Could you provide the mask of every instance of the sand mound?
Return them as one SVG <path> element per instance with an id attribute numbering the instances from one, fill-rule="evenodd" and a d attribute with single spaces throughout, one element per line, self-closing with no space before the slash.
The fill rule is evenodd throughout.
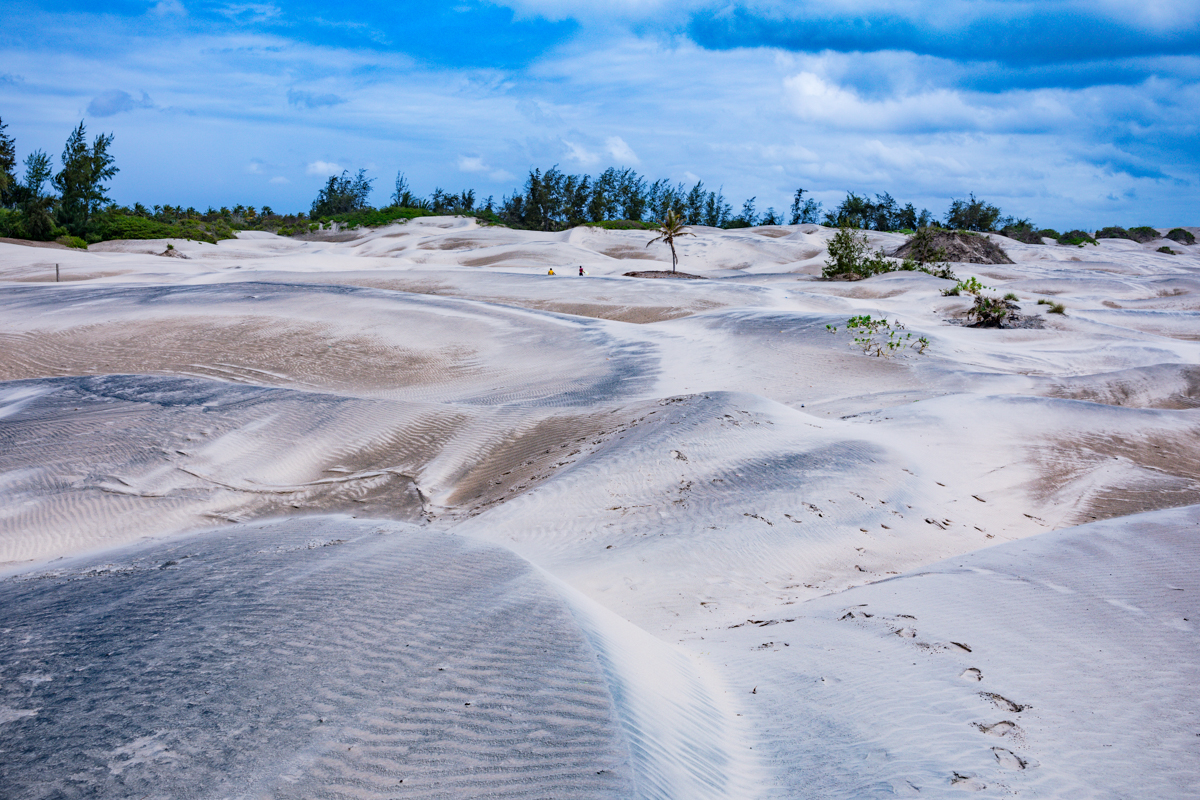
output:
<path id="1" fill-rule="evenodd" d="M 645 278 L 679 279 L 690 280 L 704 280 L 704 276 L 695 275 L 683 272 L 663 270 L 647 270 L 643 271 L 633 271 L 624 273 L 624 277 Z"/>
<path id="2" fill-rule="evenodd" d="M 988 235 L 962 231 L 952 231 L 938 230 L 934 233 L 932 248 L 943 248 L 946 253 L 946 261 L 956 263 L 991 264 L 1010 264 L 1014 263 L 1004 250 Z M 902 258 L 912 255 L 912 245 L 910 240 L 890 253 L 893 257 Z"/>

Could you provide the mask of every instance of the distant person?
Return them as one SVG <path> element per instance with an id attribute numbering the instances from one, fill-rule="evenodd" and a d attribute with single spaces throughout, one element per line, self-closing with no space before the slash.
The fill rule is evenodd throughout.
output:
<path id="1" fill-rule="evenodd" d="M 555 273 L 553 269 L 554 268 L 550 268 L 548 272 L 548 275 L 551 276 L 555 276 Z"/>
<path id="2" fill-rule="evenodd" d="M 578 269 L 579 271 L 579 276 L 584 276 L 585 274 L 584 269 L 581 264 Z"/>

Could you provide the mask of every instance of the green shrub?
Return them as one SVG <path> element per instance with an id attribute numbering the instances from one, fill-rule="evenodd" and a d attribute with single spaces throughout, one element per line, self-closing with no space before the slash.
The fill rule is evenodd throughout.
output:
<path id="1" fill-rule="evenodd" d="M 1043 297 L 1037 301 L 1037 305 L 1044 305 L 1049 306 L 1048 313 L 1065 314 L 1065 306 L 1061 303 L 1052 301 Z"/>
<path id="2" fill-rule="evenodd" d="M 1015 302 L 1019 301 L 1019 297 L 1013 292 L 1009 292 L 1004 295 L 1004 301 L 1011 301 Z"/>
<path id="3" fill-rule="evenodd" d="M 1038 232 L 1039 236 L 1043 238 L 1048 238 L 1056 240 L 1059 238 L 1060 234 L 1056 230 L 1052 229 L 1043 229 Z"/>
<path id="4" fill-rule="evenodd" d="M 1166 233 L 1166 238 L 1181 244 L 1190 245 L 1195 243 L 1195 236 L 1190 232 L 1181 228 L 1175 228 Z"/>
<path id="5" fill-rule="evenodd" d="M 1022 222 L 1004 227 L 1000 232 L 1003 236 L 1028 244 L 1043 245 L 1041 232 L 1036 230 L 1027 222 Z"/>
<path id="6" fill-rule="evenodd" d="M 967 311 L 967 318 L 975 320 L 975 324 L 979 327 L 1000 327 L 1003 322 L 1016 307 L 1004 299 L 977 294 L 972 308 Z"/>
<path id="7" fill-rule="evenodd" d="M 827 279 L 843 277 L 864 278 L 883 273 L 896 270 L 898 265 L 886 257 L 881 249 L 871 254 L 866 234 L 858 234 L 848 227 L 841 227 L 828 244 L 828 256 L 821 276 Z"/>
<path id="8" fill-rule="evenodd" d="M 919 354 L 923 354 L 930 344 L 929 340 L 923 336 L 913 341 L 912 333 L 904 333 L 905 327 L 901 322 L 889 323 L 887 319 L 874 319 L 869 315 L 852 316 L 847 323 L 847 331 L 854 335 L 852 344 L 858 346 L 864 353 L 880 357 L 890 357 L 908 349 L 914 350 Z M 837 333 L 838 327 L 827 324 L 827 332 Z"/>
<path id="9" fill-rule="evenodd" d="M 87 250 L 88 245 L 86 241 L 78 237 L 68 235 L 64 235 L 59 237 L 55 240 L 57 243 L 65 245 L 69 247 Z"/>
<path id="10" fill-rule="evenodd" d="M 1176 253 L 1169 246 L 1162 246 L 1157 249 L 1157 253 L 1158 252 L 1175 255 Z"/>
<path id="11" fill-rule="evenodd" d="M 1095 235 L 1095 239 L 1123 239 L 1134 240 L 1133 236 L 1123 228 L 1118 226 L 1110 226 L 1098 230 Z"/>
<path id="12" fill-rule="evenodd" d="M 1160 235 L 1155 228 L 1148 226 L 1139 226 L 1128 229 L 1128 232 L 1131 238 L 1141 243 L 1145 243 L 1160 238 Z"/>
<path id="13" fill-rule="evenodd" d="M 1096 240 L 1091 235 L 1084 231 L 1078 230 L 1073 230 L 1059 236 L 1057 239 L 1058 244 L 1063 245 L 1068 245 L 1083 246 L 1089 243 L 1093 245 L 1097 244 Z"/>

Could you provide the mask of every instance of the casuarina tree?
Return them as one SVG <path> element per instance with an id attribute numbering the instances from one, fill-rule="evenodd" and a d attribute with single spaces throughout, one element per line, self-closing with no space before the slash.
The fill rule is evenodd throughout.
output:
<path id="1" fill-rule="evenodd" d="M 85 126 L 82 120 L 68 139 L 61 157 L 62 169 L 52 180 L 61 194 L 59 208 L 60 220 L 72 234 L 81 237 L 85 236 L 89 221 L 107 199 L 105 183 L 119 171 L 113 164 L 115 158 L 108 152 L 113 140 L 113 134 L 99 134 L 90 147 L 87 142 Z"/>
<path id="2" fill-rule="evenodd" d="M 686 230 L 681 217 L 672 210 L 668 212 L 663 220 L 655 231 L 659 235 L 647 243 L 647 247 L 659 241 L 667 243 L 671 249 L 672 259 L 672 273 L 676 272 L 677 256 L 675 248 L 675 241 L 677 237 L 696 234 Z"/>

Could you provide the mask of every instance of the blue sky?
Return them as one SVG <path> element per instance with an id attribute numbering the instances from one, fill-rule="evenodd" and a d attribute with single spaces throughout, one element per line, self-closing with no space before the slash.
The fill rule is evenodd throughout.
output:
<path id="1" fill-rule="evenodd" d="M 1200 224 L 1200 4 L 1193 0 L 1120 0 L 783 2 L 468 0 L 437 6 L 426 3 L 352 4 L 164 0 L 98 3 L 6 1 L 0 13 L 0 113 L 22 156 L 37 147 L 57 156 L 70 129 L 82 118 L 92 133 L 113 132 L 119 173 L 110 190 L 117 202 L 272 205 L 277 210 L 305 210 L 328 173 L 363 167 L 377 180 L 375 202 L 384 203 L 397 171 L 403 170 L 416 191 L 475 189 L 480 196 L 509 194 L 534 165 L 594 174 L 608 166 L 631 166 L 646 175 L 722 188 L 735 205 L 754 194 L 759 208 L 785 207 L 797 186 L 832 206 L 848 192 L 885 192 L 942 214 L 951 199 L 973 192 L 1009 212 L 1051 227 Z"/>

